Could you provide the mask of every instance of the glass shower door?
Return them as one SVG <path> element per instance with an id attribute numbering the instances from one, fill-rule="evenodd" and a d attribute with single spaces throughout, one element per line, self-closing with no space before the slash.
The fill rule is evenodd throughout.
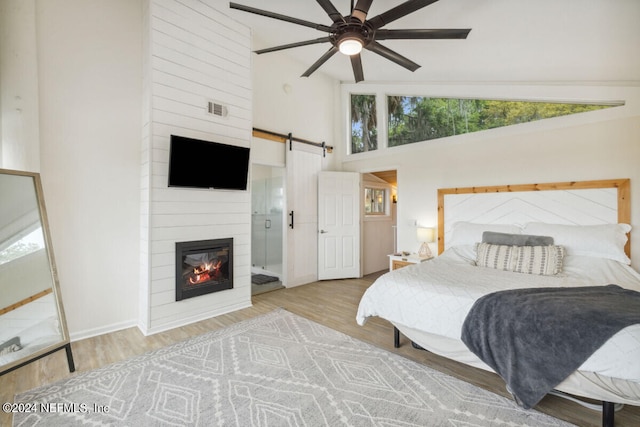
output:
<path id="1" fill-rule="evenodd" d="M 259 165 L 252 165 L 252 272 L 276 276 L 281 279 L 283 268 L 283 234 L 284 212 L 284 168 Z"/>

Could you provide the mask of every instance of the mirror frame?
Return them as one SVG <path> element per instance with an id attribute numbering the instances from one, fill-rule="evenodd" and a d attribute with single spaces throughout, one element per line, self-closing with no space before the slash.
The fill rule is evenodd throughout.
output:
<path id="1" fill-rule="evenodd" d="M 39 173 L 13 170 L 0 168 L 0 175 L 9 175 L 31 177 L 33 180 L 35 193 L 38 205 L 44 240 L 52 281 L 52 291 L 56 305 L 62 338 L 59 342 L 52 344 L 48 346 L 7 364 L 0 366 L 0 375 L 3 375 L 55 352 L 60 350 L 65 349 L 70 372 L 74 372 L 75 368 L 65 314 L 62 301 L 54 255 L 51 240 L 41 181 Z"/>

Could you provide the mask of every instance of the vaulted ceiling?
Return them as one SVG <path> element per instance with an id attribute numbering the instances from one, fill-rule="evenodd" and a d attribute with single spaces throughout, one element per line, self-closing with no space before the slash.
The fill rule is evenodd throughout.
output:
<path id="1" fill-rule="evenodd" d="M 362 58 L 365 82 L 592 82 L 614 81 L 637 84 L 640 80 L 640 25 L 636 22 L 640 16 L 640 0 L 440 0 L 383 27 L 388 29 L 449 28 L 472 28 L 467 40 L 385 40 L 380 43 L 419 64 L 421 68 L 412 72 L 369 51 L 363 51 Z M 322 37 L 327 33 L 303 26 L 229 8 L 228 15 L 252 28 L 255 50 Z M 235 0 L 240 4 L 330 26 L 332 21 L 316 0 Z M 287 55 L 300 63 L 299 74 L 303 73 L 330 48 L 330 43 L 292 48 L 263 55 Z M 340 81 L 354 82 L 353 71 L 348 57 L 337 53 L 317 70 Z M 406 0 L 373 0 L 368 16 L 372 17 L 400 4 Z M 352 0 L 332 0 L 333 5 L 343 15 L 349 14 Z"/>
<path id="2" fill-rule="evenodd" d="M 384 170 L 386 171 L 372 172 L 371 174 L 383 180 L 396 187 L 397 187 L 397 171 L 395 170 Z"/>

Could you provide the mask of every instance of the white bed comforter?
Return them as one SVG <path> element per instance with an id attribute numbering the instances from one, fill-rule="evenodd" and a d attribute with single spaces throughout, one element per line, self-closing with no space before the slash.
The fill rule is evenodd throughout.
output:
<path id="1" fill-rule="evenodd" d="M 614 284 L 640 292 L 640 275 L 630 267 L 615 261 L 588 257 L 566 256 L 563 273 L 557 276 L 540 276 L 509 272 L 474 266 L 466 256 L 464 248 L 451 248 L 435 259 L 389 272 L 380 277 L 365 293 L 360 302 L 356 319 L 359 325 L 364 325 L 368 317 L 377 316 L 396 324 L 459 340 L 463 322 L 476 299 L 489 293 L 507 289 L 539 287 L 588 286 Z M 611 377 L 640 382 L 640 325 L 633 325 L 622 330 L 611 338 L 582 365 L 579 370 L 594 372 Z"/>

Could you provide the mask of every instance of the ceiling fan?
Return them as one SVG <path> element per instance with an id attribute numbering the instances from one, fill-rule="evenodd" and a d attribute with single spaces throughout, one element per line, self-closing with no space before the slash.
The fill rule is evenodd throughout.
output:
<path id="1" fill-rule="evenodd" d="M 382 27 L 394 21 L 433 3 L 439 0 L 409 0 L 372 18 L 366 19 L 369 9 L 373 0 L 363 0 L 351 1 L 351 14 L 343 16 L 329 0 L 316 0 L 329 16 L 333 23 L 329 25 L 320 24 L 231 2 L 231 8 L 312 28 L 327 33 L 324 37 L 257 50 L 254 53 L 260 54 L 303 46 L 329 42 L 333 46 L 315 62 L 302 76 L 307 78 L 320 67 L 338 51 L 350 57 L 354 75 L 356 82 L 364 81 L 364 76 L 360 52 L 364 49 L 374 52 L 391 61 L 413 72 L 421 66 L 416 63 L 377 42 L 381 40 L 420 39 L 466 39 L 470 29 L 382 29 Z"/>

